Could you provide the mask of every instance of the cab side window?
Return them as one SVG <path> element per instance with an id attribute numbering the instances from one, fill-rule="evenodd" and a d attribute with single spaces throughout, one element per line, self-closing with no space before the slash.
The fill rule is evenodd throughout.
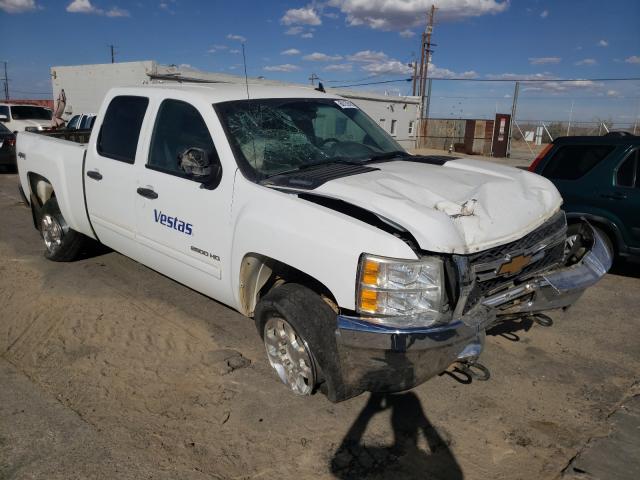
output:
<path id="1" fill-rule="evenodd" d="M 203 118 L 195 107 L 183 101 L 169 99 L 163 101 L 158 112 L 151 142 L 147 167 L 152 169 L 179 176 L 189 178 L 187 174 L 180 168 L 180 156 L 188 149 L 197 148 L 205 151 L 213 164 L 217 162 L 217 154 L 211 136 Z"/>
<path id="2" fill-rule="evenodd" d="M 113 98 L 107 109 L 100 131 L 97 144 L 97 150 L 101 156 L 132 164 L 134 163 L 141 127 L 149 101 L 147 97 L 129 96 L 118 96 Z"/>
<path id="3" fill-rule="evenodd" d="M 636 149 L 628 155 L 618 168 L 616 174 L 616 185 L 622 187 L 634 188 L 632 187 L 640 188 L 640 149 Z"/>

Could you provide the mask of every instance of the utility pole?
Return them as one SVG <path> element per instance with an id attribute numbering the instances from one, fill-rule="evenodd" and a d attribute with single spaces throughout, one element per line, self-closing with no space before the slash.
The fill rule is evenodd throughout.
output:
<path id="1" fill-rule="evenodd" d="M 428 68 L 432 51 L 431 47 L 435 46 L 431 41 L 436 7 L 433 4 L 428 15 L 428 20 L 426 28 L 422 35 L 421 50 L 420 79 L 419 90 L 418 92 L 421 98 L 420 105 L 420 141 L 418 146 L 424 147 L 426 145 L 427 127 L 426 83 L 428 74 Z"/>
<path id="2" fill-rule="evenodd" d="M 113 45 L 109 45 L 110 49 L 111 57 L 111 62 L 112 64 L 115 63 L 115 46 Z"/>
<path id="3" fill-rule="evenodd" d="M 9 83 L 7 66 L 7 62 L 5 61 L 4 61 L 4 91 L 5 101 L 9 101 L 10 97 L 9 90 Z"/>
<path id="4" fill-rule="evenodd" d="M 517 110 L 517 102 L 519 93 L 520 83 L 519 81 L 516 81 L 515 84 L 510 122 L 509 123 L 509 134 L 507 144 L 507 151 L 506 153 L 508 158 L 510 158 L 512 138 L 513 129 L 513 125 L 515 121 Z"/>
<path id="5" fill-rule="evenodd" d="M 311 85 L 314 86 L 315 86 L 315 80 L 319 80 L 321 78 L 318 76 L 314 73 L 313 72 L 309 78 L 310 82 L 311 80 Z"/>
<path id="6" fill-rule="evenodd" d="M 416 91 L 417 71 L 417 62 L 414 57 L 413 61 L 409 66 L 413 68 L 412 85 L 412 95 L 416 97 Z"/>

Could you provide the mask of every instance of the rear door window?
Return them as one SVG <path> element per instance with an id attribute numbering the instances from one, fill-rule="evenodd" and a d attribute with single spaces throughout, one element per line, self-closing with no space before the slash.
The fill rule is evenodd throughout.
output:
<path id="1" fill-rule="evenodd" d="M 567 145 L 559 148 L 547 163 L 542 171 L 542 175 L 548 178 L 562 180 L 575 180 L 580 178 L 586 174 L 613 151 L 615 147 L 610 145 Z"/>
<path id="2" fill-rule="evenodd" d="M 134 163 L 141 127 L 149 101 L 147 97 L 129 96 L 118 96 L 113 98 L 107 109 L 100 131 L 97 144 L 98 153 L 102 156 L 127 163 Z"/>

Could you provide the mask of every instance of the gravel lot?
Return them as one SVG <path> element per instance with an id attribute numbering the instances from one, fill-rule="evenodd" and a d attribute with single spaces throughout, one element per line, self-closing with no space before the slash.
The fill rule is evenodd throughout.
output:
<path id="1" fill-rule="evenodd" d="M 44 259 L 41 242 L 18 195 L 16 174 L 0 174 L 0 478 L 88 478 L 221 479 L 288 478 L 544 479 L 575 475 L 571 461 L 595 438 L 609 435 L 609 417 L 639 389 L 632 387 L 640 378 L 640 264 L 624 264 L 593 288 L 568 312 L 553 312 L 554 326 L 547 328 L 526 322 L 504 325 L 490 333 L 482 361 L 491 371 L 491 381 L 463 384 L 444 374 L 406 393 L 384 396 L 367 394 L 339 404 L 332 404 L 321 394 L 301 399 L 290 394 L 272 375 L 252 320 L 114 252 L 96 252 L 83 260 L 60 265 Z"/>

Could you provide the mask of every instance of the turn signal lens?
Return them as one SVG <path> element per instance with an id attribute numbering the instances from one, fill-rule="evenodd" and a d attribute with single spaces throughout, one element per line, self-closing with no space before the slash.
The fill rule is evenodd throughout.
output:
<path id="1" fill-rule="evenodd" d="M 372 313 L 377 311 L 378 292 L 373 290 L 363 289 L 360 295 L 360 310 L 368 312 Z"/>
<path id="2" fill-rule="evenodd" d="M 380 264 L 370 259 L 366 259 L 364 262 L 362 274 L 362 283 L 368 285 L 374 286 L 378 284 L 378 278 L 380 270 Z"/>

